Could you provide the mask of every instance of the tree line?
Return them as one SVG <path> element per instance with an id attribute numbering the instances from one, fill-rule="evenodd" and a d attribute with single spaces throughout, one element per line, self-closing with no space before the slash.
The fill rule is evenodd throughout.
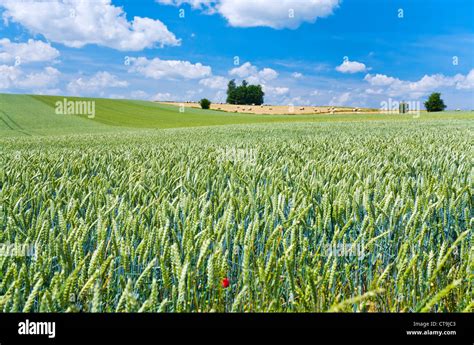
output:
<path id="1" fill-rule="evenodd" d="M 234 79 L 228 82 L 227 94 L 227 98 L 226 103 L 230 104 L 249 105 L 260 105 L 264 103 L 264 93 L 262 89 L 261 85 L 249 85 L 247 81 L 243 80 L 241 85 L 237 86 Z"/>

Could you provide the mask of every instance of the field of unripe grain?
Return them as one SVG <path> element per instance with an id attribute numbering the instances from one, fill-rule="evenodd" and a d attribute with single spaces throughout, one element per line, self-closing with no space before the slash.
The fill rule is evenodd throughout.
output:
<path id="1" fill-rule="evenodd" d="M 88 131 L 58 135 L 18 135 L 0 137 L 0 243 L 28 246 L 35 255 L 0 255 L 0 311 L 63 312 L 175 312 L 246 311 L 285 312 L 328 311 L 441 312 L 472 311 L 473 227 L 473 118 L 452 119 L 248 124 L 195 128 Z"/>

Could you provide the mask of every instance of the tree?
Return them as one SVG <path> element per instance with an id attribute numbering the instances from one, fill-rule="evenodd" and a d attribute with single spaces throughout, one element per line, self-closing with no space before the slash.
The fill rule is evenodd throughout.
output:
<path id="1" fill-rule="evenodd" d="M 231 80 L 228 84 L 227 95 L 227 104 L 251 105 L 252 104 L 259 105 L 263 104 L 264 100 L 264 93 L 262 89 L 261 85 L 249 85 L 247 81 L 243 80 L 241 86 L 236 86 L 235 80 Z"/>
<path id="2" fill-rule="evenodd" d="M 241 105 L 248 104 L 247 101 L 247 87 L 248 83 L 244 80 L 241 86 L 237 87 L 235 91 L 234 90 L 235 98 L 235 103 Z"/>
<path id="3" fill-rule="evenodd" d="M 211 103 L 208 99 L 204 98 L 200 100 L 199 104 L 200 104 L 202 109 L 209 109 L 211 104 Z"/>
<path id="4" fill-rule="evenodd" d="M 227 98 L 226 102 L 229 104 L 235 104 L 236 102 L 235 95 L 236 87 L 237 89 L 236 84 L 234 79 L 230 80 L 232 81 L 229 81 L 227 91 Z"/>
<path id="5" fill-rule="evenodd" d="M 247 104 L 252 104 L 259 105 L 263 104 L 264 101 L 263 96 L 264 98 L 264 93 L 262 89 L 261 85 L 249 85 L 247 88 Z"/>
<path id="6" fill-rule="evenodd" d="M 428 112 L 432 112 L 443 111 L 446 107 L 443 100 L 440 98 L 441 94 L 437 92 L 435 92 L 430 95 L 428 99 L 424 104 Z"/>

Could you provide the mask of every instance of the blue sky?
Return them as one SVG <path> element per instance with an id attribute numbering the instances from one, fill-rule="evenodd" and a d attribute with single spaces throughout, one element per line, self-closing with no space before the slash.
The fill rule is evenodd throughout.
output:
<path id="1" fill-rule="evenodd" d="M 149 0 L 122 1 L 100 0 L 26 1 L 0 0 L 0 92 L 31 93 L 184 101 L 206 97 L 216 102 L 224 101 L 226 81 L 234 78 L 264 85 L 266 104 L 378 106 L 388 100 L 422 101 L 433 91 L 441 92 L 449 108 L 474 109 L 474 2 L 467 0 L 253 0 Z"/>

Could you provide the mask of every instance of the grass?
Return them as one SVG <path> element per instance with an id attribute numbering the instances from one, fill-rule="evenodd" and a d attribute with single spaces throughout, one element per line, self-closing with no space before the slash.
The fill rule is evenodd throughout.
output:
<path id="1" fill-rule="evenodd" d="M 88 132 L 92 132 L 97 129 L 106 130 L 105 126 L 93 121 L 89 121 L 79 116 L 69 116 L 56 114 L 53 108 L 31 96 L 25 95 L 18 95 L 0 94 L 0 134 L 4 136 L 29 136 L 33 135 L 78 133 L 76 131 Z"/>
<path id="2" fill-rule="evenodd" d="M 97 100 L 98 115 L 92 120 L 80 117 L 50 118 L 53 98 L 24 96 L 17 105 L 2 96 L 11 122 L 0 133 L 14 133 L 0 138 L 0 244 L 33 245 L 37 256 L 0 256 L 0 311 L 118 312 L 253 311 L 276 312 L 335 311 L 437 312 L 472 311 L 473 224 L 472 169 L 473 117 L 468 113 L 429 114 L 420 118 L 381 116 L 377 122 L 364 115 L 304 117 L 308 122 L 227 124 L 215 121 L 218 112 L 177 113 L 173 108 L 140 102 Z M 202 116 L 202 123 L 192 128 L 157 129 L 159 122 L 171 115 Z M 144 128 L 132 128 L 126 114 L 114 116 L 115 107 L 142 119 Z M 362 256 L 344 249 L 362 247 Z M 229 288 L 221 286 L 222 278 L 229 278 Z M 269 119 L 273 117 L 250 115 L 231 115 Z M 337 256 L 327 248 L 343 249 Z M 180 125 L 171 118 L 167 125 Z"/>
<path id="3" fill-rule="evenodd" d="M 240 114 L 216 111 L 187 108 L 184 113 L 179 113 L 179 107 L 143 101 L 67 97 L 68 100 L 89 100 L 95 102 L 96 114 L 95 119 L 90 119 L 85 115 L 63 115 L 55 113 L 55 102 L 63 100 L 63 97 L 53 96 L 21 95 L 0 94 L 0 134 L 4 136 L 33 135 L 54 135 L 99 132 L 107 132 L 128 129 L 156 129 L 223 125 L 240 124 L 294 122 L 331 122 L 376 121 L 414 121 L 412 115 L 349 114 L 319 115 L 268 115 Z M 469 119 L 470 113 L 447 113 L 423 114 L 417 122 L 435 119 Z"/>

